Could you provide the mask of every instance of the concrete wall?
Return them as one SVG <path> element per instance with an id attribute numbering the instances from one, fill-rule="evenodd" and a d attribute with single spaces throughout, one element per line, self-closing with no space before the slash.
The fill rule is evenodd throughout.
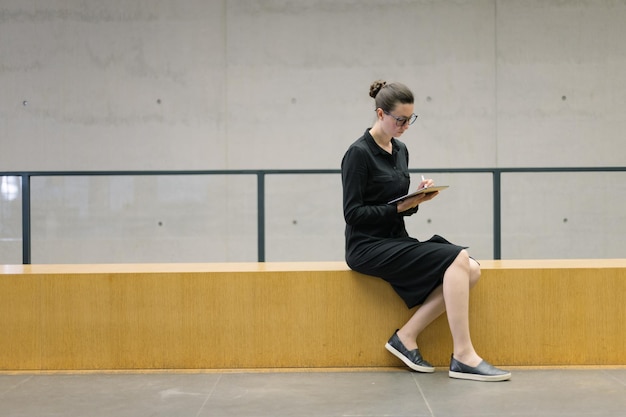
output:
<path id="1" fill-rule="evenodd" d="M 626 166 L 626 47 L 626 1 L 613 0 L 545 1 L 483 0 L 269 0 L 265 1 L 125 0 L 0 0 L 0 171 L 51 170 L 268 169 L 338 169 L 343 152 L 373 121 L 373 102 L 367 95 L 370 82 L 379 78 L 404 82 L 415 91 L 418 122 L 402 137 L 411 149 L 411 168 L 590 166 Z M 75 177 L 38 177 L 33 180 L 33 262 L 256 261 L 256 178 L 250 175 L 213 178 Z M 503 258 L 626 257 L 625 173 L 583 174 L 504 174 L 503 179 Z M 343 226 L 339 175 L 271 176 L 266 180 L 267 260 L 343 260 Z M 488 174 L 436 174 L 435 182 L 452 186 L 409 221 L 410 232 L 421 239 L 437 233 L 471 247 L 476 258 L 492 257 L 492 183 Z M 0 263 L 21 262 L 20 202 L 6 198 L 0 202 Z"/>

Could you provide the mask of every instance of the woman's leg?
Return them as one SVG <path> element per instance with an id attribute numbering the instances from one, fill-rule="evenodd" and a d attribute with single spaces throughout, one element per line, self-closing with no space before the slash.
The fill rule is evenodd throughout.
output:
<path id="1" fill-rule="evenodd" d="M 473 347 L 470 335 L 469 324 L 469 295 L 471 270 L 469 254 L 463 249 L 444 275 L 443 292 L 449 325 L 453 340 L 453 355 L 455 359 L 469 366 L 474 367 L 478 365 L 482 360 Z"/>
<path id="2" fill-rule="evenodd" d="M 417 344 L 409 344 L 414 341 L 417 334 L 445 310 L 447 314 L 449 325 L 453 340 L 453 357 L 450 362 L 449 376 L 453 378 L 483 381 L 503 381 L 511 378 L 511 373 L 494 367 L 485 361 L 476 353 L 471 340 L 469 328 L 469 292 L 480 276 L 480 269 L 477 263 L 469 258 L 467 252 L 463 249 L 444 274 L 443 285 L 438 288 L 430 295 L 422 306 L 402 328 L 404 335 L 410 339 L 402 339 L 399 330 L 397 336 L 407 349 L 415 348 Z M 400 354 L 388 348 L 392 353 L 400 358 L 412 369 L 422 372 L 433 372 L 435 368 L 425 362 L 417 350 L 418 361 L 412 359 L 404 353 Z"/>
<path id="3" fill-rule="evenodd" d="M 445 311 L 445 305 L 443 295 L 443 286 L 440 286 L 435 289 L 407 322 L 397 332 L 398 336 L 404 345 L 409 350 L 417 349 L 417 337 L 424 329 Z"/>
<path id="4" fill-rule="evenodd" d="M 437 287 L 428 297 L 408 321 L 398 332 L 398 336 L 407 349 L 412 350 L 417 348 L 417 344 L 416 339 L 421 332 L 438 317 L 446 311 L 446 304 L 444 298 L 445 275 L 444 277 L 444 285 Z M 473 287 L 478 281 L 480 277 L 480 267 L 476 261 L 468 257 L 469 271 L 469 288 Z M 460 262 L 465 262 L 465 257 L 460 254 L 461 260 L 457 257 L 453 264 Z M 462 253 L 467 254 L 464 250 Z"/>

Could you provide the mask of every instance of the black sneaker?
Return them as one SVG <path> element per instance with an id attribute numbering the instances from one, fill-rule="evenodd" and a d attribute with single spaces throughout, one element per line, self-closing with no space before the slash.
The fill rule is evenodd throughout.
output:
<path id="1" fill-rule="evenodd" d="M 477 367 L 471 367 L 460 362 L 452 356 L 450 364 L 449 377 L 451 378 L 481 381 L 503 381 L 511 379 L 511 373 L 497 368 L 483 360 Z"/>
<path id="2" fill-rule="evenodd" d="M 417 372 L 430 373 L 434 372 L 435 368 L 429 363 L 423 359 L 418 349 L 416 349 L 409 351 L 402 343 L 397 335 L 397 329 L 396 331 L 386 344 L 385 348 L 394 355 L 405 363 L 409 367 Z"/>

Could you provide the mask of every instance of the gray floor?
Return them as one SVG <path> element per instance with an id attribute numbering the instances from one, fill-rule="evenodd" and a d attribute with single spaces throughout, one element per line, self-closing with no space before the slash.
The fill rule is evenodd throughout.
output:
<path id="1" fill-rule="evenodd" d="M 89 416 L 174 416 L 264 417 L 409 416 L 514 416 L 518 417 L 557 416 L 626 416 L 626 369 L 514 370 L 512 381 L 492 383 L 453 380 L 448 378 L 446 370 L 439 370 L 434 374 L 420 374 L 402 370 L 344 372 L 190 373 L 108 374 L 20 374 L 14 375 L 0 374 L 0 417 Z"/>

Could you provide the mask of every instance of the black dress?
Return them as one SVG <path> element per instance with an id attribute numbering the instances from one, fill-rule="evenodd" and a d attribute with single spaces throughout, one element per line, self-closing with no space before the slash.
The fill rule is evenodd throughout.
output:
<path id="1" fill-rule="evenodd" d="M 437 235 L 423 242 L 409 236 L 405 228 L 404 217 L 415 214 L 419 207 L 398 214 L 395 205 L 386 203 L 408 192 L 410 180 L 408 169 L 408 151 L 404 143 L 392 138 L 392 155 L 385 151 L 376 144 L 368 129 L 361 137 L 348 148 L 342 160 L 343 208 L 346 225 L 345 233 L 346 243 L 346 261 L 351 270 L 378 277 L 390 283 L 409 308 L 422 304 L 431 292 L 443 283 L 444 273 L 464 247 L 458 246 Z"/>

